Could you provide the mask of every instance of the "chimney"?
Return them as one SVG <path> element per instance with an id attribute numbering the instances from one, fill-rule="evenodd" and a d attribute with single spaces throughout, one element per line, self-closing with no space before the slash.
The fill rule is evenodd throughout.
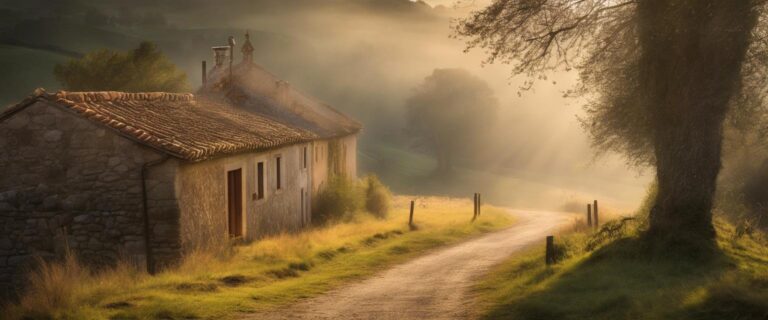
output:
<path id="1" fill-rule="evenodd" d="M 207 84 L 207 69 L 206 62 L 204 59 L 202 62 L 202 85 L 204 88 Z"/>
<path id="2" fill-rule="evenodd" d="M 228 40 L 229 50 L 229 82 L 231 86 L 233 82 L 232 72 L 232 68 L 234 56 L 234 48 L 236 44 L 235 40 L 233 36 L 229 36 Z"/>
<path id="3" fill-rule="evenodd" d="M 212 49 L 214 53 L 215 64 L 216 68 L 222 67 L 224 64 L 228 56 L 230 48 L 229 46 L 215 46 L 217 47 L 212 47 Z"/>

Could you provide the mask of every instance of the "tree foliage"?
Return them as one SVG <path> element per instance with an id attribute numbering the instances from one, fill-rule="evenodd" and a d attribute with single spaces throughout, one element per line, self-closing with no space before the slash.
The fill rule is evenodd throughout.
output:
<path id="1" fill-rule="evenodd" d="M 179 92 L 188 90 L 186 74 L 181 71 L 151 42 L 142 42 L 137 48 L 128 52 L 120 52 L 107 49 L 97 50 L 87 54 L 83 58 L 71 60 L 54 68 L 54 75 L 66 90 L 77 91 L 102 91 L 149 92 L 153 91 L 172 92 Z"/>
<path id="2" fill-rule="evenodd" d="M 530 88 L 536 78 L 553 71 L 576 69 L 582 81 L 567 94 L 587 98 L 586 115 L 581 122 L 599 150 L 623 152 L 631 164 L 655 166 L 659 192 L 651 216 L 651 232 L 669 235 L 680 229 L 683 238 L 713 238 L 711 211 L 715 182 L 720 169 L 724 124 L 745 128 L 754 127 L 760 118 L 756 116 L 764 109 L 768 26 L 765 22 L 765 0 L 711 0 L 497 0 L 488 7 L 459 22 L 456 27 L 457 35 L 467 39 L 468 48 L 481 47 L 488 51 L 488 62 L 500 61 L 512 63 L 514 75 L 523 74 L 529 76 L 523 88 Z"/>
<path id="3" fill-rule="evenodd" d="M 472 75 L 468 71 L 460 69 L 437 69 L 416 88 L 414 93 L 407 101 L 408 130 L 423 141 L 435 152 L 438 162 L 438 172 L 445 173 L 450 171 L 457 154 L 462 151 L 468 152 L 472 150 L 471 146 L 483 139 L 496 118 L 498 103 L 493 91 L 486 82 Z"/>
<path id="4" fill-rule="evenodd" d="M 621 152 L 634 165 L 653 165 L 654 159 L 649 115 L 640 102 L 638 73 L 640 52 L 637 9 L 637 1 L 595 0 L 584 1 L 562 0 L 555 1 L 545 0 L 497 0 L 489 7 L 456 24 L 455 29 L 458 36 L 467 39 L 468 49 L 485 48 L 489 54 L 485 63 L 500 61 L 513 64 L 513 76 L 524 75 L 529 76 L 522 89 L 529 89 L 544 73 L 562 70 L 577 70 L 581 81 L 566 95 L 586 99 L 586 116 L 581 118 L 582 125 L 591 136 L 594 144 L 599 150 Z M 760 129 L 765 120 L 765 79 L 768 74 L 768 26 L 764 13 L 764 1 L 752 1 L 750 6 L 759 12 L 759 21 L 751 33 L 751 42 L 742 72 L 741 87 L 731 102 L 728 125 L 741 130 Z"/>

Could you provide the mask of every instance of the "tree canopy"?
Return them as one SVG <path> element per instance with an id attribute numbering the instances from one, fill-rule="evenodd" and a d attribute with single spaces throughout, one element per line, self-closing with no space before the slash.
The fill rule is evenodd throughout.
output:
<path id="1" fill-rule="evenodd" d="M 498 107 L 498 102 L 493 91 L 486 82 L 461 69 L 435 69 L 431 75 L 425 78 L 424 82 L 416 88 L 413 94 L 407 101 L 408 130 L 423 141 L 434 151 L 438 162 L 438 172 L 447 173 L 452 169 L 455 158 L 460 151 L 470 152 L 473 145 L 483 138 L 495 120 Z"/>
<path id="2" fill-rule="evenodd" d="M 120 52 L 107 49 L 96 50 L 78 59 L 74 59 L 54 67 L 54 75 L 66 90 L 77 91 L 103 91 L 148 92 L 152 91 L 173 92 L 179 92 L 188 90 L 186 74 L 179 70 L 152 42 L 142 42 L 137 48 L 128 52 Z"/>
<path id="3" fill-rule="evenodd" d="M 655 166 L 659 187 L 658 196 L 651 215 L 650 234 L 680 235 L 677 240 L 712 239 L 711 211 L 715 182 L 720 169 L 724 124 L 729 123 L 736 127 L 754 125 L 757 113 L 763 110 L 766 88 L 768 25 L 765 20 L 765 0 L 716 1 L 712 0 L 498 0 L 455 25 L 457 36 L 467 39 L 468 49 L 479 47 L 488 50 L 487 62 L 502 61 L 513 65 L 513 74 L 529 76 L 523 89 L 530 88 L 536 79 L 552 71 L 575 69 L 580 75 L 580 83 L 567 94 L 587 99 L 586 116 L 581 121 L 599 150 L 623 152 L 631 164 Z"/>

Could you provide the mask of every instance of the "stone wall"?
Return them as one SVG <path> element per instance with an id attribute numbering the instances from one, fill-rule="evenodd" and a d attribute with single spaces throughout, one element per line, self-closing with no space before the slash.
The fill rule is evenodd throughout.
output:
<path id="1" fill-rule="evenodd" d="M 312 169 L 312 147 L 307 144 L 300 144 L 263 152 L 244 154 L 192 164 L 181 164 L 177 178 L 181 207 L 181 231 L 183 247 L 186 250 L 218 244 L 228 239 L 228 217 L 226 193 L 227 170 L 242 169 L 244 201 L 244 237 L 249 240 L 256 239 L 286 231 L 297 231 L 308 224 L 311 178 L 309 173 Z M 264 161 L 266 172 L 265 198 L 259 200 L 254 197 L 256 190 L 256 164 Z M 282 160 L 282 189 L 276 190 L 276 158 L 279 154 Z M 305 190 L 305 217 L 301 212 L 301 190 Z M 307 169 L 302 168 L 303 147 L 307 147 Z"/>
<path id="2" fill-rule="evenodd" d="M 142 202 L 141 167 L 145 162 L 163 158 L 158 152 L 140 145 L 53 104 L 37 102 L 0 123 L 0 225 L 0 285 L 3 292 L 11 292 L 9 285 L 18 287 L 22 270 L 34 263 L 35 257 L 52 258 L 63 255 L 68 248 L 90 265 L 109 265 L 124 256 L 143 266 L 146 262 Z M 147 182 L 150 208 L 153 252 L 157 264 L 167 264 L 177 257 L 179 251 L 178 212 L 173 179 L 178 164 L 176 160 L 169 160 L 160 165 L 150 169 Z"/>

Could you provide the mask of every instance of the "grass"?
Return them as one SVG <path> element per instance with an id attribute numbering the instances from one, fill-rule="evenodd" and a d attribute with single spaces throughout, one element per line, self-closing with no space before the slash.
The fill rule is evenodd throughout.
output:
<path id="1" fill-rule="evenodd" d="M 564 203 L 571 202 L 575 204 L 576 212 L 584 212 L 587 203 L 594 199 L 599 199 L 604 210 L 610 207 L 624 211 L 633 211 L 637 197 L 642 195 L 645 187 L 643 183 L 631 182 L 619 179 L 614 175 L 607 177 L 590 176 L 584 177 L 585 169 L 574 163 L 574 171 L 563 175 L 550 172 L 546 174 L 531 170 L 510 171 L 506 168 L 492 165 L 482 170 L 477 170 L 460 166 L 455 167 L 452 176 L 434 175 L 436 160 L 430 155 L 412 151 L 399 146 L 378 141 L 360 144 L 360 167 L 365 172 L 376 172 L 383 182 L 395 192 L 408 194 L 417 193 L 452 196 L 472 196 L 466 191 L 481 192 L 486 201 L 509 207 L 554 210 L 574 210 L 562 207 Z"/>
<path id="2" fill-rule="evenodd" d="M 649 255 L 637 234 L 632 232 L 607 242 L 590 253 L 584 247 L 594 236 L 589 232 L 580 230 L 561 237 L 557 247 L 564 252 L 562 261 L 551 267 L 545 266 L 543 252 L 540 248 L 533 249 L 504 263 L 493 270 L 475 289 L 478 293 L 480 318 L 487 319 L 714 319 L 768 319 L 768 246 L 763 234 L 740 235 L 733 226 L 723 221 L 717 221 L 719 252 L 711 259 L 704 260 L 678 255 Z"/>
<path id="3" fill-rule="evenodd" d="M 98 319 L 219 319 L 235 318 L 242 313 L 253 313 L 287 304 L 303 298 L 315 296 L 351 280 L 368 276 L 393 264 L 410 259 L 431 249 L 511 225 L 513 220 L 500 209 L 488 206 L 479 220 L 471 224 L 471 201 L 445 198 L 418 198 L 415 213 L 416 231 L 410 231 L 407 225 L 409 198 L 396 197 L 388 219 L 379 220 L 367 215 L 359 215 L 353 221 L 315 229 L 299 234 L 286 234 L 264 239 L 250 244 L 234 247 L 233 251 L 221 253 L 199 252 L 188 255 L 179 267 L 151 277 L 122 264 L 117 269 L 94 273 L 85 271 L 78 263 L 45 264 L 42 269 L 31 277 L 31 289 L 18 304 L 8 307 L 4 314 L 11 318 Z"/>

